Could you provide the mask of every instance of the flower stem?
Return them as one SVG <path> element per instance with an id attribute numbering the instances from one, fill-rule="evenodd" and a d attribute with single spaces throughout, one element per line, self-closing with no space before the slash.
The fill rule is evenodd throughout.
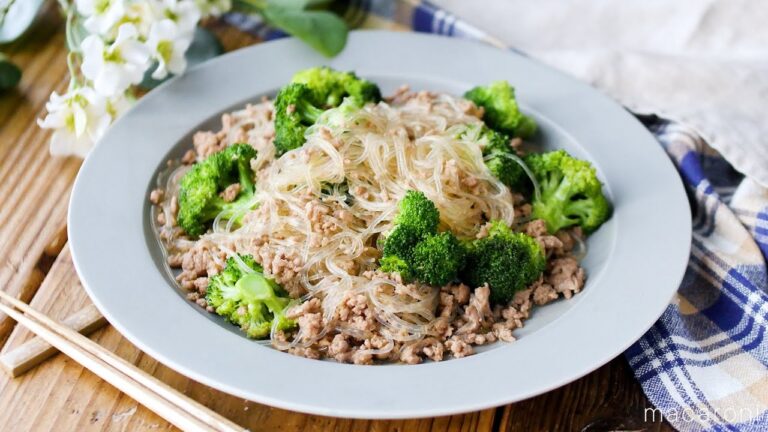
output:
<path id="1" fill-rule="evenodd" d="M 69 8 L 71 9 L 66 10 L 67 14 L 66 19 L 65 33 L 65 37 L 68 48 L 71 52 L 79 52 L 80 48 L 78 43 L 75 39 L 73 32 L 75 26 L 74 21 L 76 18 L 76 12 L 73 8 Z"/>
<path id="2" fill-rule="evenodd" d="M 69 91 L 78 88 L 80 84 L 78 77 L 77 68 L 75 64 L 75 60 L 80 54 L 73 52 L 69 52 L 67 56 L 67 63 L 68 69 L 70 76 Z"/>

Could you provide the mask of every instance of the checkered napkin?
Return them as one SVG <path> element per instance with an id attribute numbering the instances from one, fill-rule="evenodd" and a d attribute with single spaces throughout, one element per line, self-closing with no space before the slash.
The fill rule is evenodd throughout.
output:
<path id="1" fill-rule="evenodd" d="M 768 316 L 768 277 L 766 271 L 768 252 L 768 190 L 734 170 L 729 163 L 703 141 L 690 126 L 645 115 L 638 117 L 657 138 L 677 167 L 687 187 L 694 217 L 691 258 L 683 281 L 676 296 L 657 323 L 624 354 L 648 397 L 655 406 L 645 410 L 646 421 L 664 419 L 681 431 L 768 431 L 768 344 L 766 331 Z M 499 46 L 504 45 L 489 34 L 428 3 L 421 1 L 362 0 L 350 2 L 350 14 L 360 16 L 359 11 L 366 12 L 363 26 L 435 33 L 447 36 L 475 39 Z M 239 15 L 230 15 L 224 18 L 231 23 L 268 39 L 282 35 Z"/>

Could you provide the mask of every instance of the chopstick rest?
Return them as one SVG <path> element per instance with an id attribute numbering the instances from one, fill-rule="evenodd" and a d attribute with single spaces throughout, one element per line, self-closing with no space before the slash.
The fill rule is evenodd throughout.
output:
<path id="1" fill-rule="evenodd" d="M 39 337 L 36 336 L 19 346 L 0 355 L 0 367 L 9 375 L 13 377 L 18 377 L 57 353 L 58 350 Z M 70 315 L 61 322 L 63 324 L 82 334 L 89 334 L 103 327 L 108 323 L 95 306 L 91 304 Z"/>

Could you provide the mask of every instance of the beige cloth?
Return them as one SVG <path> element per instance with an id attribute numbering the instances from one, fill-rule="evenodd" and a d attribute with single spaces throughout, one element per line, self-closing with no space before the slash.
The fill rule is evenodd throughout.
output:
<path id="1" fill-rule="evenodd" d="M 484 0 L 432 0 L 435 4 L 501 40 L 505 44 L 594 85 L 637 113 L 658 115 L 690 126 L 725 157 L 734 167 L 768 188 L 768 4 L 763 0 Z"/>

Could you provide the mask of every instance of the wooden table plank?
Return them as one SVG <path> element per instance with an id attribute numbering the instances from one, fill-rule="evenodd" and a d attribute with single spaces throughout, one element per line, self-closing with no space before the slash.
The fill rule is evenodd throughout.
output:
<path id="1" fill-rule="evenodd" d="M 66 65 L 63 30 L 60 17 L 50 4 L 33 32 L 21 41 L 6 48 L 10 58 L 24 70 L 19 87 L 0 96 L 0 177 L 3 181 L 0 185 L 0 218 L 3 222 L 0 228 L 0 283 L 2 289 L 28 302 L 43 279 L 45 268 L 45 251 L 55 254 L 57 250 L 49 248 L 49 244 L 57 244 L 64 231 L 69 190 L 81 162 L 73 159 L 51 158 L 48 154 L 48 133 L 39 129 L 35 123 L 51 91 L 64 89 L 66 85 Z M 0 345 L 14 324 L 0 313 Z"/>

